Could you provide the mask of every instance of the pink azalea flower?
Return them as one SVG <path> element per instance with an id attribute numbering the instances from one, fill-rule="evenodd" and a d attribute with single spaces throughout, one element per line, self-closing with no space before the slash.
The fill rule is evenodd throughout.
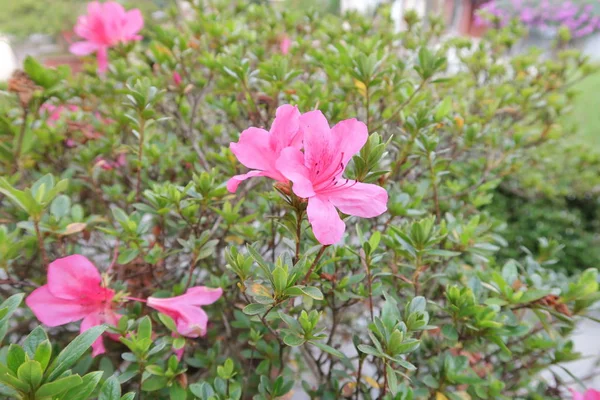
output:
<path id="1" fill-rule="evenodd" d="M 291 46 L 291 41 L 289 37 L 290 36 L 285 35 L 281 38 L 280 43 L 280 50 L 282 54 L 287 55 Z"/>
<path id="2" fill-rule="evenodd" d="M 195 338 L 205 335 L 207 330 L 208 316 L 200 306 L 212 304 L 220 298 L 223 292 L 221 288 L 214 289 L 202 286 L 189 288 L 185 294 L 170 298 L 161 298 L 149 297 L 146 302 L 147 305 L 170 317 L 175 321 L 178 333 L 183 336 Z"/>
<path id="3" fill-rule="evenodd" d="M 243 165 L 251 169 L 248 173 L 232 177 L 227 183 L 227 188 L 230 192 L 234 193 L 241 182 L 251 177 L 264 176 L 283 182 L 289 181 L 278 170 L 275 164 L 283 149 L 289 147 L 299 150 L 302 146 L 302 135 L 299 129 L 299 122 L 300 114 L 296 106 L 282 105 L 276 111 L 276 116 L 269 132 L 261 128 L 251 127 L 242 132 L 238 142 L 229 144 L 231 151 Z"/>
<path id="4" fill-rule="evenodd" d="M 142 15 L 139 9 L 134 9 L 127 12 L 118 2 L 112 1 L 108 1 L 104 3 L 95 1 L 88 4 L 88 11 L 87 15 L 80 16 L 74 30 L 76 34 L 86 40 L 74 43 L 70 47 L 70 51 L 76 55 L 88 55 L 96 52 L 98 64 L 98 68 L 100 72 L 105 72 L 108 67 L 108 49 L 121 43 L 140 40 L 142 38 L 138 33 L 142 28 L 144 23 Z"/>
<path id="5" fill-rule="evenodd" d="M 331 129 L 325 117 L 320 111 L 311 111 L 300 116 L 300 128 L 304 136 L 304 155 L 298 148 L 290 147 L 283 150 L 276 164 L 280 172 L 293 183 L 293 191 L 297 196 L 308 199 L 307 216 L 317 240 L 324 245 L 335 244 L 341 239 L 345 230 L 345 225 L 335 208 L 346 214 L 367 218 L 378 216 L 387 210 L 388 196 L 386 190 L 379 186 L 346 179 L 342 175 L 349 161 L 364 145 L 368 138 L 367 126 L 355 119 L 343 120 Z"/>
<path id="6" fill-rule="evenodd" d="M 571 392 L 573 396 L 572 400 L 600 400 L 600 391 L 599 391 L 592 389 L 588 389 L 586 392 L 582 393 L 576 391 L 572 389 L 570 389 Z"/>
<path id="7" fill-rule="evenodd" d="M 182 80 L 181 75 L 176 71 L 174 71 L 172 75 L 172 78 L 175 85 L 178 86 L 181 84 Z"/>
<path id="8" fill-rule="evenodd" d="M 33 291 L 26 299 L 26 303 L 41 322 L 47 326 L 54 327 L 81 320 L 80 332 L 82 333 L 94 326 L 103 324 L 116 325 L 121 317 L 112 308 L 113 290 L 102 286 L 102 279 L 97 269 L 86 257 L 79 255 L 73 255 L 56 260 L 49 264 L 47 276 L 48 283 Z M 102 336 L 93 343 L 93 356 L 104 353 L 105 349 Z M 115 339 L 114 335 L 108 335 Z"/>

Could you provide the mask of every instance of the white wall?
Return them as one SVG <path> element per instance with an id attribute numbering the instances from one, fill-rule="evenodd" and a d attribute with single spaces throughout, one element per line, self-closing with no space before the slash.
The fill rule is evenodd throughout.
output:
<path id="1" fill-rule="evenodd" d="M 0 81 L 5 81 L 9 79 L 13 72 L 17 67 L 17 63 L 16 58 L 7 38 L 0 36 Z"/>

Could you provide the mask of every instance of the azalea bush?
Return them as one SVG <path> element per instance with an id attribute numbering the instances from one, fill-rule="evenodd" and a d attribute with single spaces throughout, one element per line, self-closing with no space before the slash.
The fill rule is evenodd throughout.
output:
<path id="1" fill-rule="evenodd" d="M 600 5 L 595 0 L 572 0 L 568 1 L 558 0 L 492 0 L 485 3 L 480 9 L 480 13 L 492 16 L 496 23 L 505 24 L 512 19 L 516 19 L 531 29 L 551 32 L 560 27 L 566 28 L 574 38 L 586 37 L 600 30 Z M 478 23 L 485 23 L 480 14 Z"/>
<path id="2" fill-rule="evenodd" d="M 523 30 L 514 24 L 489 33 L 478 45 L 465 38 L 443 39 L 444 25 L 434 17 L 423 25 L 415 13 L 406 14 L 407 31 L 395 34 L 389 7 L 370 20 L 352 13 L 341 17 L 241 2 L 194 2 L 185 16 L 171 9 L 168 22 L 148 29 L 138 13 L 113 3 L 91 3 L 74 30 L 80 38 L 71 50 L 87 56 L 84 71 L 74 76 L 66 68 L 48 69 L 30 57 L 10 81 L 0 119 L 0 262 L 4 300 L 0 307 L 0 390 L 8 397 L 26 399 L 273 399 L 297 396 L 322 399 L 555 399 L 597 395 L 583 381 L 555 373 L 580 356 L 570 339 L 580 320 L 589 316 L 599 298 L 597 270 L 590 269 L 571 275 L 549 267 L 553 249 L 543 246 L 513 253 L 499 251 L 520 246 L 502 235 L 509 219 L 491 211 L 499 188 L 534 166 L 540 147 L 570 133 L 560 122 L 574 96 L 571 85 L 594 70 L 577 51 L 563 51 L 556 60 L 543 60 L 535 53 L 507 57 Z M 458 56 L 451 66 L 446 55 Z"/>

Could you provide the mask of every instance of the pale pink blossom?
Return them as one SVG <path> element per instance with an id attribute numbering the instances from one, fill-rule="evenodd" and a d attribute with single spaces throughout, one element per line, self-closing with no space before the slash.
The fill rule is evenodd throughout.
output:
<path id="1" fill-rule="evenodd" d="M 94 326 L 103 324 L 116 325 L 121 317 L 113 308 L 114 291 L 103 286 L 101 276 L 97 269 L 86 257 L 79 255 L 73 255 L 56 260 L 48 265 L 47 284 L 36 289 L 26 298 L 26 303 L 40 321 L 47 326 L 54 327 L 82 320 L 79 331 L 82 333 Z M 105 349 L 102 336 L 93 343 L 93 356 L 104 353 Z M 114 335 L 108 335 L 114 339 Z"/>
<path id="2" fill-rule="evenodd" d="M 279 44 L 281 53 L 285 55 L 289 54 L 288 53 L 292 43 L 288 35 L 284 35 L 281 39 Z"/>
<path id="3" fill-rule="evenodd" d="M 570 390 L 572 394 L 572 400 L 600 400 L 600 391 L 595 390 L 593 389 L 589 389 L 583 393 L 578 392 L 572 389 L 570 389 Z"/>
<path id="4" fill-rule="evenodd" d="M 240 163 L 251 169 L 248 173 L 232 177 L 227 183 L 227 189 L 233 193 L 242 181 L 252 177 L 263 176 L 282 182 L 288 181 L 276 168 L 276 162 L 284 148 L 291 147 L 299 151 L 302 146 L 302 135 L 299 129 L 299 122 L 300 114 L 296 106 L 282 105 L 276 111 L 276 116 L 269 132 L 260 128 L 252 127 L 242 131 L 238 143 L 230 143 L 230 148 Z"/>
<path id="5" fill-rule="evenodd" d="M 88 55 L 96 52 L 98 64 L 98 68 L 100 72 L 105 72 L 108 67 L 108 49 L 121 43 L 126 43 L 141 40 L 142 37 L 138 34 L 142 28 L 144 23 L 142 15 L 139 9 L 135 9 L 127 11 L 117 1 L 108 1 L 104 3 L 95 1 L 88 4 L 88 14 L 80 16 L 74 29 L 75 33 L 85 41 L 75 42 L 70 46 L 70 50 L 73 54 L 80 55 Z"/>
<path id="6" fill-rule="evenodd" d="M 220 298 L 223 292 L 221 288 L 210 288 L 202 286 L 189 288 L 184 295 L 168 298 L 161 298 L 149 297 L 146 302 L 148 306 L 172 318 L 175 322 L 179 334 L 186 337 L 197 338 L 206 334 L 208 321 L 208 316 L 200 306 L 212 304 Z"/>
<path id="7" fill-rule="evenodd" d="M 343 173 L 349 161 L 364 145 L 368 138 L 367 126 L 355 119 L 343 120 L 331 129 L 325 117 L 320 111 L 311 111 L 300 116 L 300 126 L 304 139 L 304 154 L 296 147 L 289 147 L 283 150 L 276 163 L 278 171 L 293 183 L 293 192 L 299 197 L 308 199 L 307 216 L 317 240 L 324 245 L 336 244 L 341 239 L 346 227 L 335 208 L 346 214 L 366 218 L 378 216 L 386 211 L 388 196 L 386 190 L 377 185 L 364 183 L 344 178 Z"/>

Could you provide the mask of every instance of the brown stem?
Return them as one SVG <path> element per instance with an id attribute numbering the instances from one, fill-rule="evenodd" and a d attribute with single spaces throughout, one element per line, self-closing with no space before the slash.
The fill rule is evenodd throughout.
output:
<path id="1" fill-rule="evenodd" d="M 44 246 L 44 242 L 39 226 L 39 222 L 36 220 L 34 220 L 34 226 L 38 242 L 38 245 L 39 249 L 45 268 L 48 268 L 49 262 L 47 254 Z"/>
<path id="2" fill-rule="evenodd" d="M 367 275 L 367 284 L 369 303 L 369 308 L 371 321 L 375 320 L 374 319 L 373 301 L 372 294 L 372 282 L 369 264 L 367 261 L 366 254 L 362 248 L 359 253 L 360 259 L 362 264 L 366 271 Z"/>
<path id="3" fill-rule="evenodd" d="M 296 245 L 294 263 L 295 265 L 299 260 L 300 258 L 301 232 L 302 223 L 303 211 L 299 209 L 297 211 L 297 217 L 296 238 Z"/>
<path id="4" fill-rule="evenodd" d="M 323 245 L 319 251 L 314 261 L 313 262 L 304 278 L 302 283 L 305 284 L 307 283 L 313 271 L 318 263 L 318 262 L 329 245 Z"/>
<path id="5" fill-rule="evenodd" d="M 15 161 L 13 165 L 14 171 L 15 172 L 19 170 L 19 164 L 20 166 L 19 160 L 21 155 L 24 138 L 27 126 L 27 120 L 29 113 L 29 109 L 27 106 L 23 108 L 23 120 L 17 141 L 14 156 Z"/>
<path id="6" fill-rule="evenodd" d="M 384 365 L 383 376 L 384 380 L 381 394 L 380 399 L 382 399 L 386 396 L 388 383 L 387 376 L 387 369 L 388 367 L 387 362 L 384 361 Z"/>
<path id="7" fill-rule="evenodd" d="M 359 358 L 357 375 L 356 386 L 355 394 L 356 400 L 360 399 L 359 398 L 360 392 L 360 385 L 362 374 L 362 369 L 365 358 Z"/>
<path id="8" fill-rule="evenodd" d="M 138 158 L 137 183 L 136 181 L 136 200 L 138 203 L 141 199 L 141 177 L 142 165 L 143 151 L 144 139 L 145 121 L 144 119 L 140 119 L 139 139 Z"/>
<path id="9" fill-rule="evenodd" d="M 431 154 L 428 155 L 429 167 L 430 172 L 432 185 L 434 202 L 437 221 L 439 223 L 441 219 L 441 213 L 440 209 L 438 192 L 437 179 L 432 159 L 431 158 Z"/>

